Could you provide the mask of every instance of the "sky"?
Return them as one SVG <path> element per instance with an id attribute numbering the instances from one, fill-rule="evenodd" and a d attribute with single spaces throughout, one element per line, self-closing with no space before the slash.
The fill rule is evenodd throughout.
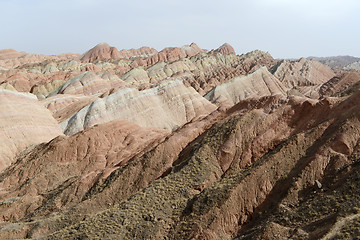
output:
<path id="1" fill-rule="evenodd" d="M 105 42 L 120 49 L 138 48 L 142 46 L 148 46 L 160 50 L 166 47 L 181 46 L 195 42 L 202 48 L 209 49 L 214 49 L 226 42 L 232 45 L 237 53 L 241 54 L 257 49 L 269 52 L 274 58 L 295 58 L 313 56 L 326 56 L 349 55 L 360 57 L 360 0 L 223 0 L 219 1 L 207 0 L 86 0 L 0 0 L 0 49 L 13 48 L 19 51 L 52 55 L 71 52 L 76 53 L 83 53 L 99 43 Z"/>

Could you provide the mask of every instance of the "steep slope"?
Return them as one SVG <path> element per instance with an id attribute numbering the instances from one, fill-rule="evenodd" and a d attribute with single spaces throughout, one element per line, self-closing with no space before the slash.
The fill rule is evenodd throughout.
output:
<path id="1" fill-rule="evenodd" d="M 89 62 L 93 62 L 97 60 L 107 60 L 116 59 L 120 58 L 120 54 L 116 47 L 111 47 L 111 46 L 104 42 L 97 45 L 85 53 L 80 57 L 80 61 L 83 62 L 87 63 Z"/>
<path id="2" fill-rule="evenodd" d="M 285 206 L 295 214 L 294 207 L 308 191 L 321 182 L 327 174 L 340 173 L 339 169 L 349 163 L 360 136 L 360 125 L 357 116 L 352 117 L 358 106 L 353 105 L 360 95 L 339 104 L 328 99 L 310 102 L 300 98 L 290 98 L 286 104 L 267 112 L 263 109 L 253 110 L 241 115 L 234 115 L 216 124 L 202 137 L 192 144 L 190 150 L 182 153 L 176 164 L 168 174 L 132 196 L 125 201 L 71 227 L 65 228 L 51 235 L 46 239 L 71 238 L 110 238 L 116 236 L 123 239 L 161 239 L 165 236 L 171 239 L 230 239 L 238 235 L 249 234 L 243 226 L 254 218 L 261 211 L 271 212 L 274 206 Z M 293 226 L 299 226 L 284 217 L 286 226 L 277 227 L 292 233 L 292 238 L 297 238 L 322 235 L 316 232 L 314 228 L 307 228 L 309 221 L 296 232 Z M 329 214 L 324 211 L 322 216 L 315 216 L 309 219 L 311 223 L 317 224 L 318 220 Z M 261 238 L 271 237 L 270 233 Z M 351 130 L 348 126 L 352 126 L 356 128 Z M 344 115 L 338 115 L 341 110 Z M 350 198 L 355 199 L 354 193 Z"/>
<path id="3" fill-rule="evenodd" d="M 279 79 L 286 87 L 291 88 L 295 86 L 312 86 L 322 84 L 330 79 L 335 76 L 334 72 L 328 67 L 316 61 L 312 60 L 308 60 L 304 58 L 302 58 L 297 61 L 286 61 L 284 60 L 281 62 L 271 70 L 275 77 Z"/>
<path id="4" fill-rule="evenodd" d="M 219 53 L 224 55 L 229 54 L 236 54 L 235 51 L 231 45 L 227 43 L 225 43 L 218 48 L 212 51 L 215 53 Z"/>
<path id="5" fill-rule="evenodd" d="M 204 97 L 212 101 L 213 101 L 220 97 L 224 97 L 232 103 L 235 104 L 245 99 L 250 98 L 268 96 L 272 95 L 281 94 L 285 95 L 287 89 L 265 68 L 267 67 L 262 67 L 253 73 L 246 76 L 242 76 L 234 78 L 223 84 L 218 85 Z"/>
<path id="6" fill-rule="evenodd" d="M 47 214 L 52 208 L 61 209 L 65 206 L 73 205 L 81 200 L 94 182 L 109 175 L 117 166 L 124 165 L 133 157 L 151 148 L 165 138 L 170 131 L 154 129 L 143 129 L 136 125 L 121 120 L 111 122 L 88 130 L 80 134 L 69 137 L 61 136 L 46 144 L 38 145 L 33 151 L 14 164 L 1 175 L 1 200 L 12 198 L 11 207 L 7 204 L 0 204 L 2 215 L 12 220 L 19 219 L 28 214 L 32 215 L 45 210 Z"/>
<path id="7" fill-rule="evenodd" d="M 351 70 L 360 71 L 360 61 L 356 61 L 356 62 L 351 63 L 345 66 L 344 69 L 347 70 Z"/>
<path id="8" fill-rule="evenodd" d="M 182 80 L 187 84 L 191 86 L 203 96 L 216 86 L 238 76 L 249 74 L 254 71 L 263 66 L 269 68 L 276 64 L 277 61 L 273 59 L 271 55 L 268 53 L 257 50 L 238 56 L 231 54 L 226 55 L 218 54 L 213 55 L 205 54 L 199 54 L 191 59 L 197 68 L 192 75 L 185 75 Z"/>
<path id="9" fill-rule="evenodd" d="M 356 91 L 360 86 L 360 73 L 354 72 L 344 72 L 346 73 L 339 74 L 322 85 L 319 90 L 320 95 L 335 96 L 344 96 L 349 95 Z"/>
<path id="10" fill-rule="evenodd" d="M 92 72 L 85 72 L 76 76 L 69 80 L 59 89 L 58 93 L 63 94 L 73 94 L 94 95 L 98 95 L 103 93 L 112 88 L 116 88 L 127 85 L 123 81 L 116 77 L 116 75 L 114 79 L 105 79 L 98 76 Z"/>
<path id="11" fill-rule="evenodd" d="M 181 50 L 185 53 L 187 57 L 191 57 L 197 55 L 199 53 L 204 52 L 204 50 L 202 50 L 196 43 L 192 43 L 189 45 L 185 45 L 181 47 Z"/>
<path id="12" fill-rule="evenodd" d="M 27 147 L 31 145 L 37 144 L 48 141 L 57 136 L 62 135 L 62 131 L 49 111 L 39 103 L 34 95 L 30 94 L 19 93 L 12 91 L 4 90 L 0 89 L 0 140 L 1 144 L 0 151 L 0 171 L 1 171 L 15 161 L 15 156 Z"/>
<path id="13" fill-rule="evenodd" d="M 242 179 L 237 176 L 239 170 L 259 160 L 261 156 L 295 133 L 312 126 L 293 125 L 302 114 L 310 109 L 309 115 L 319 117 L 323 115 L 323 111 L 328 111 L 327 107 L 323 108 L 323 104 L 317 104 L 313 106 L 306 101 L 293 99 L 286 106 L 280 107 L 271 114 L 264 114 L 267 108 L 250 111 L 244 115 L 236 115 L 219 122 L 204 135 L 182 152 L 171 172 L 119 205 L 82 222 L 77 226 L 65 229 L 50 237 L 52 239 L 63 237 L 105 237 L 117 236 L 124 239 L 137 238 L 148 238 L 159 239 L 166 235 L 173 239 L 195 237 L 198 233 L 198 239 L 214 238 L 208 236 L 218 236 L 219 239 L 229 235 L 228 231 L 215 230 L 219 227 L 233 228 L 234 225 L 222 220 L 222 213 L 217 212 L 220 224 L 215 224 L 216 229 L 212 230 L 206 219 L 215 219 L 206 212 L 225 207 L 225 200 L 229 198 L 230 183 L 223 185 L 223 181 L 230 178 L 233 183 Z M 242 187 L 246 192 L 235 196 L 242 196 L 249 205 L 246 209 L 252 209 L 252 204 L 259 204 L 253 201 L 248 187 Z M 263 188 L 256 176 L 268 167 L 266 165 L 254 172 L 253 182 L 240 184 L 253 184 L 257 187 Z M 104 182 L 107 186 L 122 182 L 118 174 L 112 174 L 109 180 Z M 232 206 L 226 209 L 227 215 L 240 214 L 243 208 Z M 272 188 L 268 187 L 260 191 L 259 203 Z M 291 169 L 291 165 L 279 164 L 280 168 L 276 170 L 280 173 L 285 169 Z M 212 196 L 206 197 L 214 186 L 220 184 Z M 213 231 L 215 235 L 198 231 L 201 229 Z M 265 175 L 275 180 L 280 178 L 281 174 L 274 178 L 270 175 Z M 148 162 L 153 155 L 144 155 Z M 308 145 L 316 140 L 313 135 Z M 243 125 L 252 126 L 244 131 Z M 221 181 L 223 174 L 229 175 Z M 283 111 L 289 114 L 284 117 Z M 247 219 L 245 214 L 242 223 Z M 238 200 L 232 203 L 238 205 Z M 130 166 L 124 166 L 125 168 L 121 173 Z M 208 199 L 205 203 L 201 199 Z M 198 217 L 204 220 L 197 221 Z M 110 226 L 118 226 L 111 229 Z"/>
<path id="14" fill-rule="evenodd" d="M 144 57 L 148 57 L 157 53 L 159 52 L 153 48 L 147 47 L 142 47 L 138 49 L 124 49 L 119 51 L 119 54 L 121 58 L 129 58 Z"/>
<path id="15" fill-rule="evenodd" d="M 145 66 L 150 66 L 155 64 L 159 62 L 163 62 L 174 61 L 187 56 L 185 52 L 183 52 L 180 48 L 174 47 L 169 47 L 162 50 L 158 53 L 147 58 L 140 58 L 136 60 L 132 63 L 132 67 Z"/>
<path id="16" fill-rule="evenodd" d="M 154 49 L 146 47 L 120 51 L 104 43 L 96 46 L 80 56 L 76 54 L 65 54 L 57 56 L 49 56 L 29 54 L 14 59 L 0 60 L 0 86 L 19 91 L 33 93 L 40 99 L 46 98 L 57 92 L 64 83 L 85 72 L 92 72 L 97 75 L 108 74 L 120 78 L 135 87 L 145 89 L 168 77 L 184 75 L 183 80 L 197 90 L 202 96 L 217 84 L 236 76 L 247 73 L 258 66 L 264 66 L 271 67 L 276 62 L 270 55 L 257 51 L 239 56 L 235 55 L 230 45 L 226 44 L 213 51 L 203 50 L 194 43 L 180 47 L 166 48 L 159 52 Z"/>
<path id="17" fill-rule="evenodd" d="M 126 50 L 126 49 L 119 51 L 117 48 L 113 47 L 106 43 L 100 43 L 85 53 L 80 57 L 80 61 L 86 63 L 93 62 L 101 60 L 114 60 L 122 58 L 143 57 L 148 57 L 153 55 L 157 53 L 155 49 L 147 47 L 142 47 L 138 49 L 132 49 Z"/>
<path id="18" fill-rule="evenodd" d="M 0 88 L 10 90 L 0 90 L 0 122 L 1 142 L 0 155 L 6 158 L 0 176 L 0 239 L 264 239 L 349 239 L 358 237 L 360 219 L 358 195 L 360 146 L 360 81 L 358 72 L 335 69 L 336 74 L 329 68 L 313 60 L 282 61 L 273 59 L 269 53 L 257 50 L 238 56 L 228 43 L 208 52 L 193 43 L 182 47 L 166 48 L 159 52 L 147 47 L 120 51 L 106 44 L 100 44 L 82 55 L 66 54 L 57 56 L 29 55 L 0 60 Z M 15 91 L 33 92 L 40 100 L 33 95 Z"/>
<path id="19" fill-rule="evenodd" d="M 53 116 L 58 122 L 62 122 L 76 113 L 80 110 L 88 105 L 97 99 L 99 98 L 95 96 L 72 95 L 63 94 L 59 94 L 52 97 L 45 99 L 41 102 L 44 106 L 50 110 L 53 115 Z"/>
<path id="20" fill-rule="evenodd" d="M 117 119 L 127 120 L 143 127 L 154 127 L 162 129 L 175 129 L 196 118 L 202 115 L 206 115 L 215 110 L 216 106 L 212 104 L 198 94 L 194 89 L 185 87 L 180 80 L 167 80 L 161 82 L 152 88 L 141 91 L 133 88 L 126 88 L 118 91 L 104 98 L 95 101 L 61 123 L 61 126 L 65 134 L 70 135 L 94 125 L 111 121 Z"/>

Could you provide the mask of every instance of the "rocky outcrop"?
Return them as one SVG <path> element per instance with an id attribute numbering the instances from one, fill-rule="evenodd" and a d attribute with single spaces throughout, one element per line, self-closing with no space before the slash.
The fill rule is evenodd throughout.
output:
<path id="1" fill-rule="evenodd" d="M 138 49 L 128 49 L 130 50 L 125 49 L 120 51 L 116 48 L 111 46 L 106 43 L 100 43 L 85 53 L 80 57 L 80 61 L 85 63 L 98 61 L 99 60 L 114 60 L 122 58 L 148 57 L 158 53 L 155 49 L 147 47 L 142 47 Z"/>
<path id="2" fill-rule="evenodd" d="M 147 154 L 116 170 L 89 191 L 82 206 L 72 211 L 77 217 L 82 212 L 92 210 L 105 199 L 110 205 L 107 210 L 69 228 L 65 228 L 50 236 L 50 239 L 80 236 L 92 238 L 100 235 L 106 237 L 115 235 L 122 238 L 134 236 L 141 238 L 151 237 L 156 239 L 167 236 L 171 239 L 196 235 L 201 239 L 212 238 L 230 238 L 245 221 L 252 215 L 254 207 L 263 202 L 267 195 L 273 188 L 272 181 L 280 179 L 286 171 L 290 171 L 302 153 L 293 151 L 311 146 L 324 129 L 319 130 L 305 137 L 300 134 L 291 141 L 286 141 L 280 150 L 271 150 L 289 136 L 317 126 L 325 112 L 329 111 L 331 104 L 317 103 L 310 103 L 304 99 L 291 99 L 284 105 L 279 105 L 269 114 L 264 114 L 275 102 L 280 103 L 276 98 L 266 99 L 267 103 L 252 110 L 240 106 L 226 118 L 213 115 L 212 121 L 219 122 L 175 157 L 181 147 L 169 141 L 187 145 L 184 136 L 191 136 L 191 129 L 201 129 L 201 124 L 188 129 L 188 135 L 184 132 L 180 135 L 181 129 Z M 55 222 L 38 222 L 32 233 L 40 234 L 45 229 L 38 226 L 43 225 L 49 232 L 61 227 L 61 223 L 67 225 L 68 220 Z M 317 119 L 309 125 L 299 124 L 298 119 L 306 113 L 307 119 Z M 131 182 L 144 190 L 131 194 Z M 250 165 L 253 160 L 256 164 L 244 172 L 238 169 Z M 121 200 L 117 198 L 129 198 L 119 205 L 111 206 L 116 202 Z M 262 161 L 262 155 L 270 149 L 269 157 Z M 56 219 L 70 219 L 71 212 Z M 252 123 L 251 128 L 244 129 L 243 125 Z M 256 100 L 246 106 L 256 106 Z M 149 185 L 149 179 L 159 179 Z M 245 111 L 244 115 L 237 115 L 238 111 Z M 123 181 L 131 176 L 134 181 Z M 110 231 L 109 226 L 117 226 Z M 165 171 L 170 165 L 172 170 Z M 165 149 L 165 145 L 173 150 Z M 242 158 L 250 160 L 242 162 Z M 150 174 L 140 174 L 145 171 Z M 226 177 L 221 177 L 225 171 Z M 99 208 L 106 209 L 106 205 Z M 234 141 L 238 143 L 234 146 Z"/>
<path id="3" fill-rule="evenodd" d="M 145 71 L 143 67 L 138 67 L 132 69 L 121 77 L 121 79 L 128 83 L 137 84 L 145 83 L 149 83 L 150 81 L 150 79 L 146 70 Z"/>
<path id="4" fill-rule="evenodd" d="M 0 61 L 0 88 L 13 90 L 0 90 L 1 169 L 0 180 L 0 239 L 114 239 L 309 239 L 356 238 L 360 233 L 359 226 L 360 132 L 360 83 L 358 73 L 336 70 L 336 75 L 325 66 L 313 60 L 281 61 L 273 59 L 269 53 L 257 50 L 238 56 L 227 43 L 215 51 L 202 50 L 195 43 L 178 48 L 167 48 L 160 52 L 149 48 L 118 50 L 105 45 L 87 55 L 89 62 L 80 62 L 79 55 L 67 54 L 59 56 L 27 55 Z M 15 91 L 35 92 L 40 101 L 33 95 Z M 63 135 L 59 124 L 67 135 Z"/>
<path id="5" fill-rule="evenodd" d="M 69 137 L 60 136 L 48 143 L 37 146 L 33 150 L 33 154 L 27 155 L 20 161 L 8 168 L 2 176 L 0 196 L 1 200 L 5 200 L 4 195 L 8 198 L 12 196 L 13 201 L 8 203 L 15 207 L 10 208 L 5 204 L 0 204 L 0 208 L 3 216 L 9 217 L 13 220 L 21 218 L 35 210 L 42 213 L 49 212 L 52 207 L 61 208 L 79 203 L 93 184 L 100 178 L 105 178 L 120 165 L 124 165 L 135 156 L 142 153 L 156 145 L 168 135 L 170 131 L 149 128 L 145 129 L 125 121 L 119 120 L 89 129 L 80 134 Z M 54 187 L 66 186 L 56 198 L 51 197 Z"/>
<path id="6" fill-rule="evenodd" d="M 73 95 L 64 94 L 60 94 L 52 97 L 47 98 L 43 100 L 42 99 L 42 103 L 46 108 L 50 110 L 53 115 L 54 118 L 59 122 L 61 122 L 65 120 L 76 113 L 83 108 L 91 103 L 97 99 L 99 98 L 95 96 Z"/>
<path id="7" fill-rule="evenodd" d="M 284 60 L 274 67 L 271 71 L 275 77 L 279 79 L 286 87 L 291 88 L 295 86 L 310 86 L 319 85 L 324 83 L 330 79 L 335 76 L 334 72 L 328 67 L 314 60 L 309 60 L 302 58 L 297 61 L 288 61 Z"/>
<path id="8" fill-rule="evenodd" d="M 360 88 L 360 73 L 354 72 L 347 72 L 338 75 L 335 77 L 331 79 L 322 85 L 321 86 L 319 90 L 320 95 L 325 96 L 323 95 L 330 96 L 344 96 L 352 94 Z"/>
<path id="9" fill-rule="evenodd" d="M 57 93 L 62 86 L 66 83 L 66 80 L 54 80 L 49 82 L 41 84 L 42 83 L 37 83 L 33 86 L 32 87 L 30 91 L 32 93 L 38 97 L 38 99 L 43 99 L 48 97 L 52 94 Z"/>
<path id="10" fill-rule="evenodd" d="M 1 144 L 0 151 L 0 171 L 7 167 L 16 160 L 15 156 L 29 146 L 48 141 L 57 136 L 62 135 L 62 131 L 49 111 L 39 103 L 34 95 L 5 90 L 0 90 L 0 112 L 1 116 L 0 121 L 0 140 Z"/>
<path id="11" fill-rule="evenodd" d="M 212 51 L 215 53 L 219 53 L 224 55 L 231 54 L 236 54 L 235 51 L 231 45 L 227 43 L 225 43 L 218 48 Z"/>
<path id="12" fill-rule="evenodd" d="M 269 53 L 256 50 L 240 56 L 236 56 L 232 54 L 228 55 L 214 54 L 216 55 L 208 54 L 200 54 L 190 59 L 194 62 L 197 69 L 193 71 L 193 75 L 185 75 L 182 80 L 187 84 L 191 86 L 203 96 L 216 86 L 238 76 L 245 75 L 250 73 L 263 66 L 269 68 L 273 66 L 276 62 Z"/>
<path id="13" fill-rule="evenodd" d="M 111 46 L 104 42 L 97 45 L 85 53 L 80 57 L 80 61 L 85 63 L 92 62 L 99 60 L 108 60 L 121 58 L 120 57 L 119 51 L 115 47 L 111 47 Z"/>
<path id="14" fill-rule="evenodd" d="M 97 100 L 81 110 L 77 113 L 61 123 L 61 126 L 65 134 L 70 135 L 94 125 L 111 121 L 117 119 L 121 119 L 126 120 L 144 127 L 156 127 L 156 128 L 173 130 L 202 115 L 208 114 L 216 109 L 216 106 L 212 104 L 204 98 L 199 95 L 194 89 L 185 87 L 181 81 L 168 80 L 161 82 L 153 88 L 140 91 L 133 88 L 126 88 L 118 91 L 104 98 Z"/>
<path id="15" fill-rule="evenodd" d="M 351 70 L 360 71 L 360 61 L 356 61 L 356 62 L 351 63 L 345 66 L 344 69 L 347 70 Z"/>
<path id="16" fill-rule="evenodd" d="M 98 76 L 92 72 L 86 72 L 74 77 L 68 81 L 59 89 L 58 93 L 63 94 L 77 94 L 90 95 L 94 95 L 98 94 L 99 95 L 112 88 L 124 86 L 125 84 L 124 82 L 115 76 L 115 78 L 109 78 L 105 79 Z"/>
<path id="17" fill-rule="evenodd" d="M 6 59 L 0 60 L 0 66 L 9 69 L 21 68 L 23 66 L 27 66 L 33 64 L 37 64 L 41 63 L 45 61 L 69 61 L 74 60 L 78 58 L 80 54 L 68 53 L 66 54 L 55 55 L 49 56 L 37 54 L 26 54 L 16 58 Z"/>
<path id="18" fill-rule="evenodd" d="M 190 45 L 186 45 L 182 47 L 181 46 L 181 50 L 185 53 L 187 57 L 191 57 L 196 55 L 202 52 L 204 52 L 204 50 L 203 50 L 195 43 L 191 43 Z"/>
<path id="19" fill-rule="evenodd" d="M 170 47 L 162 50 L 158 53 L 147 58 L 141 58 L 136 60 L 132 63 L 132 67 L 145 66 L 151 66 L 159 62 L 165 62 L 178 60 L 178 59 L 186 57 L 186 55 L 180 48 L 174 47 Z"/>
<path id="20" fill-rule="evenodd" d="M 234 78 L 223 84 L 217 86 L 206 95 L 204 96 L 211 101 L 213 101 L 220 97 L 224 97 L 234 104 L 235 104 L 245 99 L 250 98 L 268 96 L 275 95 L 279 94 L 286 95 L 286 88 L 265 68 L 267 67 L 262 67 L 253 73 L 246 76 L 242 76 Z"/>
<path id="21" fill-rule="evenodd" d="M 128 50 L 126 49 L 119 51 L 119 54 L 121 58 L 131 58 L 144 57 L 148 57 L 157 54 L 158 52 L 156 49 L 148 47 L 142 47 L 138 49 L 130 49 Z"/>
<path id="22" fill-rule="evenodd" d="M 340 124 L 348 117 L 336 115 L 340 109 L 345 110 L 347 116 L 355 109 L 350 100 L 339 105 L 326 99 L 320 102 L 307 100 L 303 98 L 290 98 L 286 104 L 281 104 L 270 112 L 266 113 L 265 109 L 246 109 L 244 114 L 234 114 L 220 121 L 182 152 L 170 171 L 152 184 L 130 197 L 125 201 L 70 227 L 64 228 L 48 237 L 48 239 L 76 237 L 85 237 L 89 238 L 117 236 L 123 238 L 148 238 L 159 239 L 166 235 L 171 239 L 185 238 L 210 239 L 230 239 L 236 237 L 257 236 L 270 237 L 273 233 L 275 238 L 282 235 L 287 236 L 292 232 L 292 237 L 309 237 L 309 234 L 320 234 L 311 228 L 307 228 L 308 224 L 317 224 L 322 216 L 310 215 L 298 216 L 297 205 L 300 196 L 309 194 L 305 191 L 312 191 L 314 185 L 319 190 L 317 182 L 323 182 L 322 175 L 331 172 L 331 157 L 339 156 L 338 151 L 349 156 L 359 137 L 359 123 L 355 125 L 356 129 L 346 141 L 343 137 L 348 133 L 342 132 L 348 128 Z M 262 227 L 254 230 L 246 229 L 247 223 L 254 218 L 268 216 L 274 212 L 278 214 L 278 220 L 269 227 L 274 231 L 265 236 L 259 234 L 271 231 L 261 231 L 269 228 Z M 117 189 L 110 186 L 121 183 L 127 168 L 134 168 L 133 164 L 125 166 L 121 172 L 116 171 L 98 188 L 100 192 Z M 345 153 L 344 149 L 332 149 L 342 141 L 351 150 Z M 324 210 L 325 216 L 330 216 L 334 210 Z M 142 157 L 150 161 L 154 153 Z M 349 197 L 353 201 L 357 191 L 353 191 Z M 340 168 L 347 163 L 339 159 Z M 279 212 L 272 208 L 274 204 L 279 207 Z M 310 209 L 302 212 L 306 214 L 311 214 Z M 259 219 L 258 224 L 268 223 Z M 298 221 L 303 220 L 292 225 L 292 221 Z M 260 216 L 259 211 L 265 211 Z M 298 120 L 303 119 L 306 123 Z"/>

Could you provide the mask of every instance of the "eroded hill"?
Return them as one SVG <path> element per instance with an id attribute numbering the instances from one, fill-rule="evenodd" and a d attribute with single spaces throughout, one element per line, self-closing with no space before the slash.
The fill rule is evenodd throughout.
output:
<path id="1" fill-rule="evenodd" d="M 2 51 L 0 63 L 0 131 L 3 135 L 0 180 L 0 238 L 7 239 L 260 239 L 345 239 L 359 236 L 360 206 L 358 200 L 360 137 L 359 74 L 351 71 L 336 72 L 314 60 L 279 61 L 272 58 L 270 54 L 258 50 L 237 56 L 229 43 L 210 51 L 202 49 L 193 43 L 179 48 L 173 47 L 159 51 L 146 47 L 121 51 L 103 42 L 83 54 L 69 54 L 57 56 L 46 56 L 22 53 L 11 50 Z"/>

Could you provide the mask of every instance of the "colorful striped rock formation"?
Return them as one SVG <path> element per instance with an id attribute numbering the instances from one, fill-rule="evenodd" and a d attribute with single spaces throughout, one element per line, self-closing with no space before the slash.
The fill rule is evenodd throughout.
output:
<path id="1" fill-rule="evenodd" d="M 337 66 L 332 69 L 314 60 L 301 59 L 292 61 L 274 59 L 269 53 L 258 50 L 238 55 L 228 43 L 214 50 L 202 49 L 194 43 L 180 47 L 169 47 L 160 51 L 147 47 L 124 50 L 102 43 L 83 54 L 66 54 L 51 56 L 24 53 L 9 49 L 0 52 L 0 239 L 260 239 L 354 239 L 360 235 L 360 203 L 358 199 L 360 191 L 360 73 L 343 67 L 353 61 L 355 66 L 358 60 L 351 58 L 337 58 Z"/>

